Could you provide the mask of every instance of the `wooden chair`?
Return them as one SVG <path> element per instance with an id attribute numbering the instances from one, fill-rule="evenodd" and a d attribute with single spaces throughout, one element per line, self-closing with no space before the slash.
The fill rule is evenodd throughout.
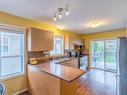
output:
<path id="1" fill-rule="evenodd" d="M 5 95 L 5 87 L 1 81 L 0 84 L 0 95 Z"/>

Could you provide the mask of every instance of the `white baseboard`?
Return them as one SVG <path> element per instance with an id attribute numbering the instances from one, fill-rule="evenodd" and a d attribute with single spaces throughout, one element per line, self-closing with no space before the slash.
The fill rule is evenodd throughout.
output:
<path id="1" fill-rule="evenodd" d="M 27 88 L 25 89 L 20 91 L 13 94 L 14 95 L 18 95 L 22 93 L 27 91 L 28 89 Z"/>

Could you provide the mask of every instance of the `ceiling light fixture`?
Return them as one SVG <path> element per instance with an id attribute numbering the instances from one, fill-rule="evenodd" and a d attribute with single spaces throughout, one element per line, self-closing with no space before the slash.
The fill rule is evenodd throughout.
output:
<path id="1" fill-rule="evenodd" d="M 93 22 L 91 23 L 90 23 L 87 25 L 93 28 L 99 27 L 102 23 L 100 22 Z"/>
<path id="2" fill-rule="evenodd" d="M 54 17 L 54 21 L 58 20 L 57 19 L 57 16 L 60 20 L 61 19 L 63 14 L 65 14 L 67 17 L 69 14 L 69 8 L 67 4 L 66 7 L 67 8 L 58 8 L 58 9 L 55 13 Z"/>
<path id="3" fill-rule="evenodd" d="M 66 5 L 66 9 L 65 9 L 67 17 L 69 14 L 68 5 Z"/>
<path id="4" fill-rule="evenodd" d="M 60 20 L 62 18 L 62 14 L 63 8 L 58 8 L 59 16 Z"/>
<path id="5" fill-rule="evenodd" d="M 56 15 L 54 15 L 54 21 L 56 21 Z"/>

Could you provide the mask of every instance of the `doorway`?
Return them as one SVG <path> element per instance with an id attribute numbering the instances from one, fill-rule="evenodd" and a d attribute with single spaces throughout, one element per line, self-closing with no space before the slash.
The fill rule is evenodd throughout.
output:
<path id="1" fill-rule="evenodd" d="M 95 68 L 104 70 L 112 72 L 116 72 L 117 64 L 117 50 L 118 46 L 117 48 L 118 44 L 117 45 L 118 41 L 117 39 L 104 39 L 102 40 L 92 40 L 91 43 L 91 59 L 92 67 Z"/>

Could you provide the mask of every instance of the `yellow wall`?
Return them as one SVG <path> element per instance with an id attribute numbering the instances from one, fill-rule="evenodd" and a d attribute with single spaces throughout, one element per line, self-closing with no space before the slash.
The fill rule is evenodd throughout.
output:
<path id="1" fill-rule="evenodd" d="M 52 31 L 57 34 L 59 34 L 59 33 L 64 35 L 66 36 L 70 35 L 74 35 L 79 36 L 79 35 L 75 33 L 63 31 L 58 30 L 57 28 L 51 25 L 43 23 L 38 23 L 40 22 L 33 21 L 19 17 L 12 15 L 2 12 L 0 12 L 0 23 L 5 24 L 15 25 L 17 26 L 29 28 L 27 27 L 34 27 L 50 31 Z M 7 91 L 6 95 L 11 95 L 16 92 L 20 91 L 27 88 L 27 76 L 25 75 L 18 77 L 11 79 L 10 79 L 3 81 L 6 87 Z M 81 38 L 85 39 L 85 44 L 87 49 L 88 48 L 89 50 L 90 46 L 90 40 L 92 39 L 107 38 L 111 38 L 115 37 L 124 36 L 125 34 L 125 29 L 120 29 L 122 30 L 116 30 L 108 32 L 97 33 L 82 35 L 84 36 L 80 36 Z"/>
<path id="2" fill-rule="evenodd" d="M 119 29 L 115 30 L 109 31 L 94 33 L 88 34 L 86 34 L 80 37 L 83 38 L 85 41 L 85 46 L 87 50 L 88 48 L 89 52 L 90 55 L 90 41 L 92 40 L 99 39 L 103 39 L 114 38 L 119 37 L 126 36 L 126 29 Z M 89 60 L 89 67 L 91 65 L 90 62 L 90 57 Z"/>
<path id="3" fill-rule="evenodd" d="M 7 24 L 17 26 L 29 28 L 27 27 L 34 27 L 50 31 L 54 32 L 56 34 L 60 34 L 58 33 L 65 35 L 65 36 L 72 35 L 78 35 L 75 33 L 63 31 L 58 30 L 57 28 L 51 25 L 43 23 L 38 23 L 40 22 L 33 21 L 19 17 L 12 15 L 2 12 L 0 12 L 0 25 L 1 23 L 3 24 Z M 22 75 L 24 76 L 17 77 L 12 79 L 10 79 L 3 81 L 6 87 L 6 95 L 12 95 L 12 94 L 27 88 L 27 79 L 26 75 Z"/>

